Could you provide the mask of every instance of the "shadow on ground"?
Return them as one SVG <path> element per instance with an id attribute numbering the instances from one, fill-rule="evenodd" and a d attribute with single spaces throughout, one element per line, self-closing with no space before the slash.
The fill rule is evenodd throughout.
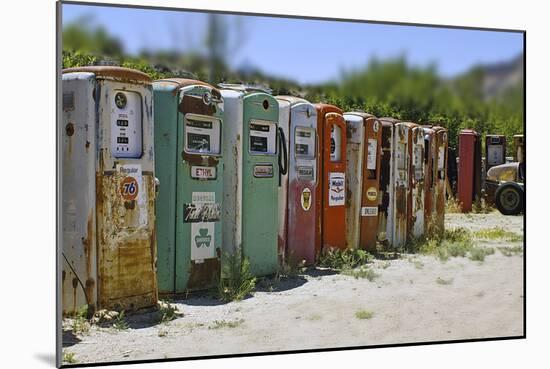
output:
<path id="1" fill-rule="evenodd" d="M 402 254 L 398 252 L 378 252 L 374 255 L 375 257 L 375 259 L 382 260 L 396 260 L 401 258 Z"/>
<path id="2" fill-rule="evenodd" d="M 311 268 L 302 274 L 314 278 L 332 275 L 339 274 L 339 271 L 333 269 L 327 268 Z"/>
<path id="3" fill-rule="evenodd" d="M 194 295 L 184 299 L 178 299 L 172 300 L 176 303 L 179 303 L 184 305 L 197 306 L 216 306 L 223 305 L 229 303 L 229 301 L 223 301 L 215 297 L 210 294 L 202 293 L 204 294 L 194 294 Z M 248 296 L 244 299 L 250 298 L 252 296 Z"/>
<path id="4" fill-rule="evenodd" d="M 301 275 L 297 275 L 290 277 L 275 277 L 265 278 L 259 281 L 256 286 L 256 291 L 261 292 L 281 292 L 286 291 L 297 288 L 307 283 L 307 279 Z"/>
<path id="5" fill-rule="evenodd" d="M 133 329 L 137 329 L 148 328 L 162 323 L 162 312 L 156 308 L 151 309 L 143 310 L 132 313 L 126 315 L 125 320 L 129 328 Z"/>
<path id="6" fill-rule="evenodd" d="M 77 344 L 77 343 L 81 342 L 81 339 L 80 339 L 75 335 L 73 331 L 69 329 L 70 330 L 63 330 L 62 335 L 62 346 L 65 347 L 70 347 Z"/>

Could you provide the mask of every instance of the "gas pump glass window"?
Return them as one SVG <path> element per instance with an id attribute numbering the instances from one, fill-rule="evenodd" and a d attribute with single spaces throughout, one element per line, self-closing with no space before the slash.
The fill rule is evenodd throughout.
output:
<path id="1" fill-rule="evenodd" d="M 332 125 L 331 127 L 330 144 L 330 161 L 335 162 L 339 162 L 341 159 L 341 129 L 340 127 L 336 125 Z"/>
<path id="2" fill-rule="evenodd" d="M 276 153 L 276 135 L 277 127 L 275 123 L 270 121 L 256 120 L 250 120 L 249 131 L 250 138 L 249 143 L 249 150 L 251 154 L 259 155 L 264 154 L 272 155 Z"/>
<path id="3" fill-rule="evenodd" d="M 189 153 L 211 154 L 215 155 L 220 153 L 220 133 L 221 127 L 220 120 L 212 117 L 189 114 L 187 114 L 184 119 L 185 123 L 185 151 Z"/>
<path id="4" fill-rule="evenodd" d="M 296 127 L 295 132 L 295 153 L 297 157 L 307 159 L 315 159 L 315 132 L 312 128 L 300 127 Z"/>
<path id="5" fill-rule="evenodd" d="M 142 126 L 141 95 L 136 92 L 115 90 L 112 98 L 111 121 L 111 149 L 113 157 L 120 158 L 137 158 L 141 157 L 143 149 L 142 144 Z"/>

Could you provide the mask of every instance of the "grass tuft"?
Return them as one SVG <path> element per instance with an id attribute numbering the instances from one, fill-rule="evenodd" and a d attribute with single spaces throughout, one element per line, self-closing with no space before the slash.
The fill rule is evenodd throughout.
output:
<path id="1" fill-rule="evenodd" d="M 244 319 L 240 319 L 233 321 L 219 320 L 215 320 L 212 325 L 209 326 L 208 329 L 232 328 L 235 328 L 239 326 L 244 323 Z"/>
<path id="2" fill-rule="evenodd" d="M 406 248 L 407 252 L 424 254 L 427 255 L 433 255 L 437 257 L 442 261 L 446 261 L 451 257 L 464 257 L 474 246 L 473 238 L 471 232 L 463 228 L 453 228 L 455 229 L 445 230 L 441 233 L 437 233 L 429 238 L 420 238 L 412 241 Z"/>
<path id="3" fill-rule="evenodd" d="M 374 314 L 373 312 L 365 310 L 360 310 L 355 313 L 356 318 L 362 320 L 367 320 L 372 318 Z"/>
<path id="4" fill-rule="evenodd" d="M 491 247 L 473 247 L 469 252 L 469 259 L 476 261 L 478 261 L 483 262 L 486 256 L 494 254 L 495 250 Z"/>
<path id="5" fill-rule="evenodd" d="M 439 276 L 436 280 L 436 283 L 442 285 L 449 285 L 453 283 L 453 278 L 447 279 L 447 280 L 440 277 Z"/>
<path id="6" fill-rule="evenodd" d="M 277 278 L 294 278 L 305 272 L 306 268 L 305 263 L 307 262 L 304 260 L 299 260 L 291 255 L 290 254 L 280 265 L 277 274 Z"/>
<path id="7" fill-rule="evenodd" d="M 318 321 L 322 319 L 322 316 L 318 314 L 313 314 L 307 317 L 307 319 L 311 321 Z"/>
<path id="8" fill-rule="evenodd" d="M 184 315 L 183 313 L 179 312 L 178 308 L 174 305 L 173 306 L 170 302 L 162 300 L 158 302 L 159 313 L 160 317 L 160 322 L 163 323 L 171 321 L 175 319 Z"/>
<path id="9" fill-rule="evenodd" d="M 88 305 L 83 305 L 67 320 L 73 333 L 76 335 L 83 334 L 88 334 L 90 330 L 91 326 L 90 321 L 88 321 L 89 310 L 88 309 Z"/>
<path id="10" fill-rule="evenodd" d="M 363 266 L 358 267 L 360 268 L 352 269 L 346 268 L 341 271 L 342 274 L 345 275 L 354 277 L 356 279 L 367 279 L 371 282 L 373 281 L 381 275 L 377 273 L 374 270 L 369 267 Z"/>
<path id="11" fill-rule="evenodd" d="M 493 240 L 501 239 L 510 242 L 518 242 L 523 241 L 523 236 L 513 232 L 507 231 L 500 227 L 494 227 L 492 228 L 479 230 L 473 233 L 477 238 Z"/>
<path id="12" fill-rule="evenodd" d="M 343 271 L 341 270 L 353 269 L 359 266 L 372 262 L 374 258 L 371 254 L 364 250 L 358 249 L 347 249 L 341 250 L 332 248 L 323 252 L 320 256 L 318 265 L 322 267 Z"/>
<path id="13" fill-rule="evenodd" d="M 424 265 L 424 263 L 418 259 L 409 257 L 407 260 L 414 265 L 416 269 L 423 269 Z"/>
<path id="14" fill-rule="evenodd" d="M 220 277 L 218 283 L 217 293 L 218 297 L 221 301 L 239 301 L 252 294 L 256 284 L 256 277 L 253 276 L 250 271 L 250 263 L 247 257 L 241 258 L 240 252 L 233 254 L 224 254 L 222 257 L 222 268 Z"/>
<path id="15" fill-rule="evenodd" d="M 62 359 L 63 363 L 74 364 L 78 363 L 74 353 L 67 351 L 64 350 Z"/>
<path id="16" fill-rule="evenodd" d="M 521 245 L 517 246 L 509 247 L 498 247 L 498 250 L 505 256 L 509 257 L 513 255 L 519 255 L 523 254 L 523 246 Z"/>
<path id="17" fill-rule="evenodd" d="M 448 199 L 447 200 L 445 204 L 445 213 L 449 214 L 452 213 L 461 213 L 461 207 L 459 202 L 453 197 L 452 197 Z"/>
<path id="18" fill-rule="evenodd" d="M 121 311 L 116 317 L 114 320 L 113 327 L 114 329 L 119 330 L 127 330 L 129 327 L 128 323 L 126 319 L 126 316 L 124 311 Z"/>

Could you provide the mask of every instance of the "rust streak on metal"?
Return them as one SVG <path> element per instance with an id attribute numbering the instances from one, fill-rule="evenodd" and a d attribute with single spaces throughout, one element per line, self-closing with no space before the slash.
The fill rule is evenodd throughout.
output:
<path id="1" fill-rule="evenodd" d="M 196 85 L 204 86 L 210 88 L 214 87 L 209 84 L 199 80 L 183 78 L 167 78 L 165 79 L 155 80 L 154 83 L 167 84 L 172 84 L 177 86 L 174 89 L 174 95 L 176 95 L 181 88 L 189 86 Z M 213 89 L 218 92 L 217 97 L 221 97 L 221 95 L 217 89 Z"/>
<path id="2" fill-rule="evenodd" d="M 185 151 L 182 151 L 181 155 L 183 160 L 188 162 L 193 165 L 213 166 L 217 166 L 219 159 L 213 156 L 206 156 L 186 153 Z"/>
<path id="3" fill-rule="evenodd" d="M 92 275 L 92 255 L 95 230 L 93 226 L 94 226 L 94 212 L 92 207 L 89 211 L 87 219 L 87 230 L 86 237 L 82 237 L 82 243 L 84 248 L 86 263 L 86 275 L 89 277 L 86 281 L 85 289 L 83 292 L 85 295 L 86 301 L 90 302 L 93 295 L 95 284 L 94 279 L 90 277 Z M 88 307 L 94 310 L 93 304 Z"/>
<path id="4" fill-rule="evenodd" d="M 190 262 L 190 273 L 188 283 L 188 290 L 196 290 L 203 289 L 211 287 L 215 284 L 216 278 L 219 274 L 221 264 L 219 257 L 217 258 L 213 258 L 205 259 L 202 263 L 198 263 Z"/>
<path id="5" fill-rule="evenodd" d="M 74 124 L 70 122 L 66 125 L 65 129 L 67 136 L 73 136 L 74 132 Z"/>
<path id="6" fill-rule="evenodd" d="M 178 111 L 183 114 L 185 114 L 188 112 L 192 112 L 196 114 L 211 116 L 215 114 L 217 109 L 216 104 L 208 103 L 210 104 L 205 103 L 202 98 L 185 94 L 182 99 L 178 107 Z M 221 96 L 218 90 L 213 89 L 209 92 L 211 92 L 213 98 L 217 99 L 221 99 Z"/>
<path id="7" fill-rule="evenodd" d="M 103 228 L 100 245 L 102 258 L 100 264 L 102 293 L 100 299 L 102 308 L 122 309 L 131 310 L 152 305 L 157 301 L 155 282 L 155 240 L 152 228 L 145 224 L 140 224 L 140 211 L 147 211 L 147 219 L 154 219 L 154 181 L 151 176 L 143 176 L 143 185 L 149 203 L 141 205 L 136 203 L 134 207 L 128 206 L 119 194 L 119 184 L 125 175 L 116 170 L 111 176 L 100 176 L 102 191 L 98 196 L 104 197 L 102 203 L 104 213 Z"/>

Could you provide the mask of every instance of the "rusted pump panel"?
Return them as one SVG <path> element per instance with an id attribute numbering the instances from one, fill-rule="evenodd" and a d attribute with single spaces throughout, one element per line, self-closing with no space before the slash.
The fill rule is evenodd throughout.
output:
<path id="1" fill-rule="evenodd" d="M 63 139 L 62 144 L 63 160 L 62 173 L 63 215 L 63 313 L 72 313 L 86 303 L 91 310 L 103 308 L 130 310 L 157 304 L 155 218 L 155 191 L 151 81 L 145 74 L 125 68 L 111 67 L 83 67 L 63 71 Z"/>
<path id="2" fill-rule="evenodd" d="M 471 130 L 462 130 L 459 134 L 459 158 L 457 194 L 459 204 L 462 212 L 470 212 L 472 209 L 472 203 L 480 198 L 481 192 L 481 139 L 478 132 Z"/>
<path id="3" fill-rule="evenodd" d="M 434 126 L 433 129 L 436 135 L 437 159 L 433 162 L 436 163 L 435 186 L 435 230 L 440 233 L 444 231 L 445 206 L 446 198 L 447 165 L 448 157 L 448 136 L 447 131 L 445 128 L 438 126 Z M 478 163 L 480 164 L 480 159 Z"/>
<path id="4" fill-rule="evenodd" d="M 424 194 L 424 215 L 425 235 L 429 237 L 434 234 L 435 218 L 435 190 L 437 171 L 437 151 L 435 131 L 432 128 L 432 126 L 423 126 L 424 142 L 425 147 L 424 166 L 425 171 Z"/>
<path id="5" fill-rule="evenodd" d="M 358 112 L 344 113 L 347 128 L 346 179 L 347 192 L 346 197 L 346 239 L 348 248 L 359 248 L 371 251 L 376 251 L 376 245 L 378 229 L 378 194 L 380 170 L 380 161 L 381 151 L 380 147 L 382 131 L 381 124 L 376 117 L 365 113 Z"/>
<path id="6" fill-rule="evenodd" d="M 346 127 L 342 110 L 332 105 L 324 104 L 316 104 L 317 114 L 317 129 L 320 139 L 320 153 L 318 165 L 318 172 L 320 176 L 320 184 L 317 188 L 318 225 L 317 230 L 317 249 L 346 249 L 346 239 L 345 232 L 346 228 L 345 211 L 346 191 L 345 187 L 346 161 Z"/>
<path id="7" fill-rule="evenodd" d="M 394 129 L 393 170 L 393 178 L 394 196 L 392 205 L 393 211 L 393 225 L 392 246 L 397 247 L 405 245 L 409 237 L 410 212 L 411 208 L 410 203 L 410 187 L 411 165 L 412 133 L 412 125 L 409 123 L 396 123 Z"/>
<path id="8" fill-rule="evenodd" d="M 409 183 L 411 184 L 411 200 L 410 233 L 413 238 L 419 238 L 425 235 L 425 187 L 426 183 L 425 178 L 425 145 L 423 128 L 417 125 L 412 128 L 412 146 L 411 150 L 412 158 L 412 169 Z"/>
<path id="9" fill-rule="evenodd" d="M 62 280 L 62 295 L 63 314 L 74 314 L 80 307 L 87 304 L 93 309 L 98 307 L 97 294 L 98 284 L 97 273 L 96 200 L 95 202 L 96 187 L 95 180 L 96 154 L 95 149 L 96 145 L 95 120 L 85 118 L 96 113 L 96 105 L 94 100 L 88 97 L 93 96 L 96 83 L 94 73 L 82 73 L 63 77 L 63 115 L 61 127 L 62 182 L 60 192 L 62 196 L 62 209 L 61 220 L 63 228 L 62 255 L 63 259 Z M 81 102 L 76 106 L 75 101 Z"/>
<path id="10" fill-rule="evenodd" d="M 363 171 L 361 170 L 363 165 L 364 139 L 365 134 L 364 119 L 359 115 L 346 113 L 344 116 L 346 123 L 346 225 L 346 242 L 347 248 L 359 248 L 360 228 L 361 191 L 363 176 Z"/>
<path id="11" fill-rule="evenodd" d="M 222 129 L 223 121 L 223 102 L 219 91 L 206 83 L 195 80 L 175 78 L 154 81 L 155 157 L 156 174 L 161 183 L 156 207 L 157 221 L 158 260 L 157 269 L 159 292 L 168 294 L 179 293 L 211 287 L 219 277 L 222 240 L 221 210 L 223 185 Z"/>
<path id="12" fill-rule="evenodd" d="M 306 100 L 288 96 L 278 96 L 279 108 L 279 126 L 283 132 L 288 153 L 288 160 L 286 165 L 287 175 L 281 175 L 281 183 L 279 187 L 279 249 L 284 251 L 285 259 L 291 263 L 304 261 L 306 265 L 314 264 L 316 257 L 315 241 L 316 219 L 316 194 L 318 181 L 317 166 L 318 149 L 317 124 L 317 112 L 314 106 Z"/>
<path id="13" fill-rule="evenodd" d="M 393 210 L 392 206 L 394 193 L 393 180 L 393 158 L 394 136 L 394 124 L 398 121 L 392 118 L 380 118 L 381 126 L 381 143 L 380 176 L 378 196 L 378 240 L 387 246 L 392 244 Z"/>

